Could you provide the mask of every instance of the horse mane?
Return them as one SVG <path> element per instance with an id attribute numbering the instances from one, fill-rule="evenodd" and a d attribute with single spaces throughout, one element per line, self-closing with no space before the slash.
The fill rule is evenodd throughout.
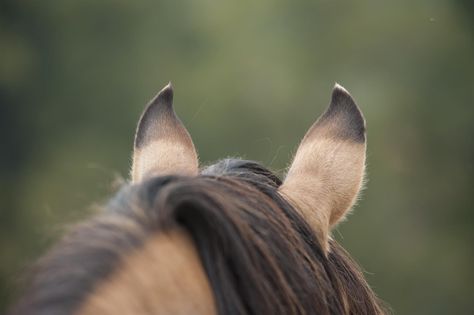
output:
<path id="1" fill-rule="evenodd" d="M 282 184 L 279 178 L 256 162 L 226 159 L 203 170 L 199 176 L 192 177 L 176 176 L 158 176 L 136 185 L 128 184 L 122 188 L 98 216 L 76 226 L 34 267 L 27 291 L 10 315 L 25 314 L 75 314 L 88 297 L 100 283 L 113 276 L 120 267 L 120 262 L 132 252 L 140 249 L 149 238 L 159 233 L 183 228 L 190 235 L 211 286 L 218 314 L 386 314 L 384 308 L 365 280 L 359 267 L 336 241 L 330 240 L 330 251 L 326 254 L 315 230 L 304 219 L 278 192 L 277 188 Z"/>

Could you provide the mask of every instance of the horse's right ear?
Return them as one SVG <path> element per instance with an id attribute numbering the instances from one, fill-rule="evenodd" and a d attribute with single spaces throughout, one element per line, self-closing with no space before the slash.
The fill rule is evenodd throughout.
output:
<path id="1" fill-rule="evenodd" d="M 300 144 L 286 178 L 279 190 L 304 216 L 318 233 L 327 251 L 330 229 L 343 218 L 346 213 L 353 205 L 361 188 L 364 176 L 366 143 L 365 130 L 365 121 L 361 112 L 350 95 L 343 87 L 336 84 L 332 93 L 331 103 L 326 111 L 310 128 Z"/>
<path id="2" fill-rule="evenodd" d="M 154 176 L 175 174 L 192 176 L 198 174 L 198 160 L 195 148 L 189 133 L 176 115 L 172 105 L 173 99 L 173 90 L 170 82 L 166 87 L 161 90 L 149 104 L 143 113 L 138 124 L 134 143 L 133 162 L 131 176 L 133 182 L 140 182 L 147 178 Z"/>

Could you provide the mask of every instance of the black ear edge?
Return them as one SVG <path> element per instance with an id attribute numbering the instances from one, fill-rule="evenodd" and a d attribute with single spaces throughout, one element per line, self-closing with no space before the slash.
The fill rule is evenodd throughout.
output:
<path id="1" fill-rule="evenodd" d="M 174 91 L 173 86 L 171 82 L 169 82 L 155 97 L 150 103 L 150 105 L 153 104 L 161 104 L 169 106 L 172 106 L 173 102 Z"/>
<path id="2" fill-rule="evenodd" d="M 139 148 L 143 146 L 146 142 L 146 136 L 149 129 L 159 116 L 164 115 L 168 115 L 175 116 L 173 106 L 173 100 L 174 94 L 173 87 L 170 81 L 164 88 L 160 90 L 157 94 L 148 104 L 142 114 L 137 125 L 135 136 L 134 145 L 135 148 Z"/>
<path id="3" fill-rule="evenodd" d="M 330 105 L 326 111 L 317 122 L 322 124 L 334 119 L 338 124 L 336 127 L 336 132 L 338 137 L 344 138 L 347 140 L 352 140 L 356 142 L 365 142 L 366 124 L 364 116 L 349 92 L 343 87 L 336 82 L 332 92 Z"/>

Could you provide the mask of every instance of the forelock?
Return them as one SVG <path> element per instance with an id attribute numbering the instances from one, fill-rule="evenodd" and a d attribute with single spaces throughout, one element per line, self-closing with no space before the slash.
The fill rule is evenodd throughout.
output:
<path id="1" fill-rule="evenodd" d="M 272 172 L 257 162 L 234 158 L 228 158 L 219 161 L 216 163 L 205 168 L 201 172 L 202 175 L 213 176 L 229 176 L 244 180 L 257 186 L 266 185 L 272 186 L 277 189 L 283 182 Z"/>

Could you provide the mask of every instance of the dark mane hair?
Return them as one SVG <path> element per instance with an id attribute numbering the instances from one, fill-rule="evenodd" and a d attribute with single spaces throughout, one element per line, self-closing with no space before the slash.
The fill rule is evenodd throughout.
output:
<path id="1" fill-rule="evenodd" d="M 330 252 L 326 255 L 314 230 L 303 218 L 276 190 L 281 184 L 280 179 L 268 170 L 255 162 L 232 159 L 225 159 L 205 169 L 197 177 L 163 176 L 152 178 L 137 185 L 126 185 L 105 207 L 104 213 L 75 227 L 35 268 L 28 291 L 11 314 L 74 314 L 97 284 L 111 275 L 118 267 L 118 263 L 131 251 L 140 247 L 154 233 L 181 228 L 189 233 L 196 247 L 213 291 L 218 314 L 386 314 L 381 303 L 369 287 L 358 267 L 335 241 L 330 240 Z"/>

